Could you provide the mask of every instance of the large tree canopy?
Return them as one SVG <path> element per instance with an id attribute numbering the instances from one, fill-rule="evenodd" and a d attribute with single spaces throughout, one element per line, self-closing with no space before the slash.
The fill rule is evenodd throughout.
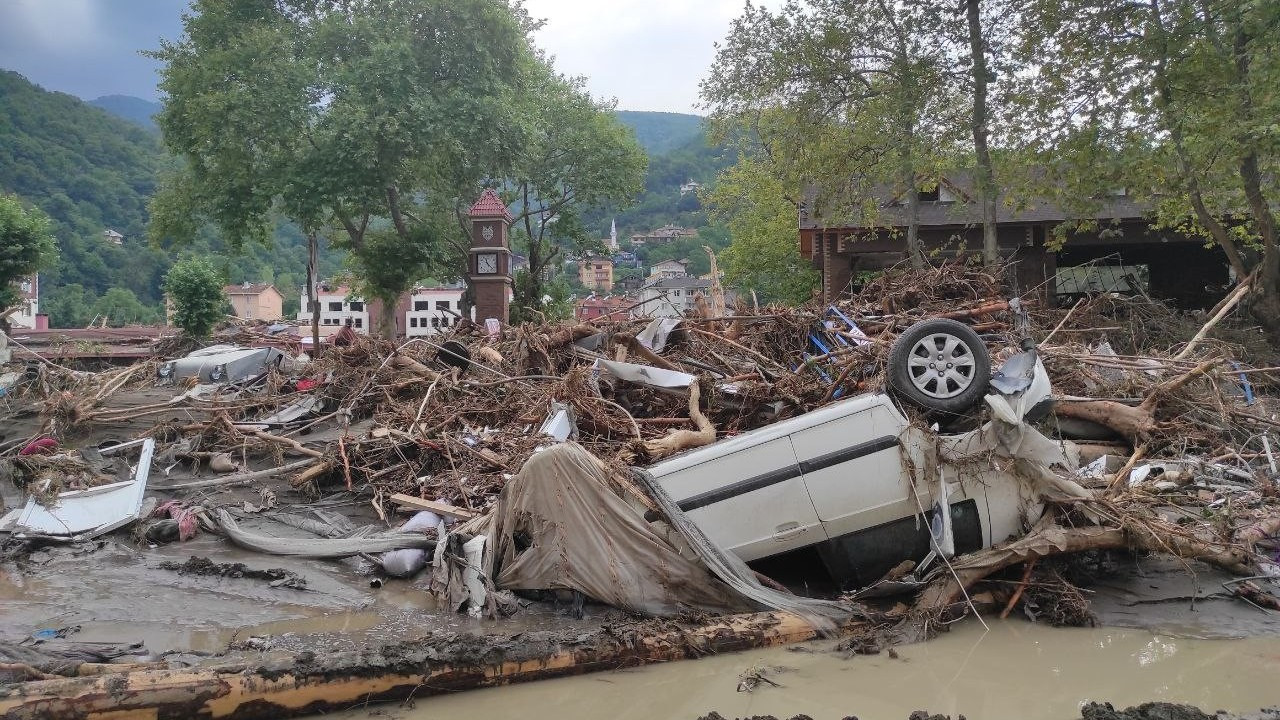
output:
<path id="1" fill-rule="evenodd" d="M 734 23 L 701 90 L 712 109 L 713 126 L 722 136 L 737 137 L 742 154 L 779 180 L 778 186 L 792 203 L 810 202 L 813 214 L 831 221 L 875 225 L 879 208 L 872 198 L 872 189 L 888 185 L 914 191 L 960 150 L 965 109 L 961 100 L 961 80 L 948 53 L 947 16 L 933 3 L 915 2 L 820 0 L 804 3 L 793 0 L 776 12 L 750 5 Z M 920 261 L 914 222 L 909 223 L 907 242 L 914 261 Z M 911 221 L 915 218 L 915 192 L 904 192 Z"/>
<path id="2" fill-rule="evenodd" d="M 517 111 L 534 63 L 527 35 L 532 26 L 522 12 L 502 0 L 393 0 L 375 3 L 352 0 L 197 0 L 184 20 L 185 36 L 154 53 L 165 65 L 161 87 L 167 98 L 158 121 L 170 149 L 186 160 L 185 166 L 165 179 L 153 205 L 153 239 L 190 237 L 199 223 L 213 222 L 231 243 L 265 239 L 277 211 L 308 229 L 340 228 L 334 241 L 352 251 L 355 267 L 369 271 L 363 286 L 372 295 L 389 301 L 435 269 L 431 263 L 444 256 L 443 213 L 487 179 L 504 176 L 528 129 Z M 379 233 L 391 233 L 405 246 L 389 253 Z M 396 268 L 373 268 L 380 262 L 395 262 Z"/>
<path id="3" fill-rule="evenodd" d="M 56 259 L 56 246 L 50 231 L 50 222 L 47 216 L 36 208 L 25 208 L 16 197 L 0 193 L 0 311 L 7 309 L 18 299 L 12 283 Z M 0 325 L 6 319 L 0 315 Z"/>

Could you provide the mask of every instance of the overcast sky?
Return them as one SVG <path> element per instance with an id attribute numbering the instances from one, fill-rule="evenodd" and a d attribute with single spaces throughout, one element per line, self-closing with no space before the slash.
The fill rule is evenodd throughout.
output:
<path id="1" fill-rule="evenodd" d="M 741 13 L 745 0 L 526 0 L 531 14 L 548 22 L 536 39 L 539 45 L 554 55 L 561 72 L 589 77 L 588 87 L 596 96 L 617 97 L 621 109 L 697 112 L 697 87 L 714 57 L 714 43 L 724 37 L 731 19 Z M 157 48 L 160 38 L 178 38 L 186 0 L 0 0 L 0 68 L 17 71 L 42 87 L 91 99 L 108 94 L 125 94 L 156 100 L 156 63 L 139 55 L 138 50 Z M 782 0 L 765 0 L 762 4 L 776 7 Z"/>

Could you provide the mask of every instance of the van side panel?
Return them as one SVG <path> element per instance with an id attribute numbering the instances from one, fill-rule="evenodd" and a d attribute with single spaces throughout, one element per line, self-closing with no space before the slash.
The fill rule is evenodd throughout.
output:
<path id="1" fill-rule="evenodd" d="M 791 437 L 811 499 L 828 536 L 835 537 L 918 513 L 918 508 L 911 494 L 910 478 L 904 466 L 900 435 L 904 428 L 899 416 L 886 404 L 880 404 L 841 418 L 796 432 Z"/>
<path id="2" fill-rule="evenodd" d="M 787 437 L 781 437 L 757 445 L 741 447 L 698 464 L 685 466 L 655 477 L 677 503 L 710 539 L 748 561 L 827 540 L 805 487 L 797 458 Z"/>

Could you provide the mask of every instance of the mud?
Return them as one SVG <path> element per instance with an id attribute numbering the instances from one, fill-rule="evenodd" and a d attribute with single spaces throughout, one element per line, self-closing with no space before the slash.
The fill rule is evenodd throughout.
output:
<path id="1" fill-rule="evenodd" d="M 254 569 L 243 563 L 216 563 L 204 557 L 192 556 L 189 560 L 183 563 L 168 561 L 158 564 L 159 568 L 176 572 L 180 575 L 193 575 L 266 580 L 272 588 L 278 587 L 305 590 L 307 585 L 306 579 L 294 572 L 282 568 Z"/>
<path id="2" fill-rule="evenodd" d="M 1108 703 L 1088 703 L 1081 710 L 1081 720 L 1280 720 L 1280 710 L 1263 710 L 1258 713 L 1242 716 L 1225 713 L 1208 714 L 1193 706 L 1169 703 L 1147 703 L 1122 710 L 1115 709 Z M 949 715 L 933 714 L 923 710 L 912 712 L 907 720 L 953 720 Z M 732 720 L 784 720 L 773 715 L 754 715 L 748 718 L 733 718 Z M 697 720 L 731 720 L 713 711 Z M 795 715 L 786 720 L 814 720 L 806 715 Z M 849 716 L 841 720 L 858 720 L 857 716 Z M 958 715 L 955 720 L 965 720 L 965 715 Z"/>

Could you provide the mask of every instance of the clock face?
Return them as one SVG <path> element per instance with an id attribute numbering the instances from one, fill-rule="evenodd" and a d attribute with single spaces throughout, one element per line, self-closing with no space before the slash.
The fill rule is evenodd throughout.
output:
<path id="1" fill-rule="evenodd" d="M 495 274 L 498 272 L 497 263 L 497 255 L 492 253 L 477 254 L 477 274 Z"/>

